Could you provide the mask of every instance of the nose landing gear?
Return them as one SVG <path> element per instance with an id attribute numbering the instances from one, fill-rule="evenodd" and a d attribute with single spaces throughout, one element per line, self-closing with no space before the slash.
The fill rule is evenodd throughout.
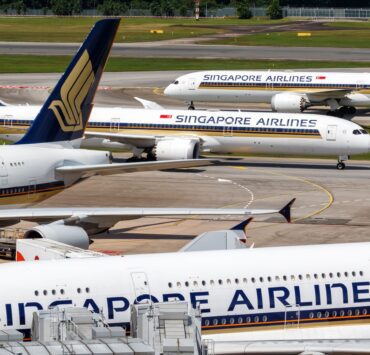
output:
<path id="1" fill-rule="evenodd" d="M 193 101 L 192 101 L 189 103 L 188 110 L 194 110 L 195 108 Z"/>
<path id="2" fill-rule="evenodd" d="M 341 162 L 338 162 L 336 167 L 337 167 L 338 170 L 341 170 L 345 169 L 345 163 Z"/>
<path id="3" fill-rule="evenodd" d="M 348 160 L 349 157 L 347 156 L 339 156 L 338 158 L 338 162 L 336 166 L 338 170 L 342 170 L 345 169 L 346 166 L 344 162 L 342 162 Z"/>

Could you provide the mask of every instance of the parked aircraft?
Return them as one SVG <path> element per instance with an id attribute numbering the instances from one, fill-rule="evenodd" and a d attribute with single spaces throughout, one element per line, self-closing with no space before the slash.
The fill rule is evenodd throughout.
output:
<path id="1" fill-rule="evenodd" d="M 165 95 L 190 102 L 189 108 L 194 110 L 194 102 L 211 101 L 223 102 L 264 103 L 271 104 L 273 111 L 282 112 L 301 112 L 312 106 L 323 105 L 331 107 L 328 114 L 342 116 L 346 114 L 354 114 L 357 107 L 370 107 L 370 73 L 331 72 L 265 71 L 226 70 L 224 71 L 205 71 L 186 74 L 179 77 L 164 90 Z"/>
<path id="2" fill-rule="evenodd" d="M 181 167 L 196 166 L 207 164 L 200 161 L 187 162 L 183 161 L 178 161 L 126 164 L 111 164 L 111 152 L 73 149 L 79 147 L 92 107 L 92 102 L 114 39 L 119 23 L 119 19 L 108 19 L 97 22 L 67 69 L 42 107 L 30 128 L 22 139 L 13 146 L 0 146 L 0 205 L 25 205 L 42 200 L 85 178 L 95 174 L 111 174 L 144 170 L 157 170 Z"/>
<path id="3" fill-rule="evenodd" d="M 227 153 L 241 153 L 296 154 L 313 156 L 325 155 L 338 157 L 337 169 L 345 168 L 344 161 L 354 154 L 368 153 L 370 145 L 370 136 L 362 127 L 352 122 L 338 118 L 315 115 L 291 114 L 239 111 L 215 111 L 158 109 L 95 108 L 88 123 L 89 129 L 85 134 L 84 145 L 94 147 L 131 149 L 136 157 L 140 158 L 144 152 L 150 160 L 191 159 L 199 157 L 200 152 Z M 35 106 L 2 106 L 0 110 L 0 123 L 8 127 L 23 127 L 31 124 L 34 116 L 39 108 Z M 18 140 L 20 135 L 0 135 L 0 137 L 12 140 Z"/>
<path id="4" fill-rule="evenodd" d="M 199 307 L 202 313 L 202 337 L 218 340 L 244 341 L 254 339 L 253 331 L 264 332 L 270 339 L 275 332 L 299 326 L 299 336 L 303 339 L 313 329 L 320 330 L 320 339 L 325 339 L 327 333 L 339 332 L 341 339 L 353 336 L 353 331 L 359 323 L 366 326 L 369 322 L 370 306 L 369 253 L 370 243 L 353 243 L 343 244 L 258 248 L 246 249 L 239 241 L 240 232 L 233 236 L 230 230 L 203 234 L 178 252 L 157 254 L 90 257 L 49 261 L 45 260 L 0 265 L 0 275 L 2 282 L 2 291 L 0 295 L 0 330 L 17 329 L 28 334 L 32 321 L 32 313 L 36 310 L 75 305 L 85 307 L 95 312 L 102 312 L 107 322 L 113 326 L 128 326 L 130 319 L 130 304 L 137 303 L 185 300 L 195 308 Z M 27 259 L 25 251 L 19 249 L 20 258 Z M 18 291 L 22 283 L 22 292 Z M 347 257 L 354 254 L 355 258 Z"/>

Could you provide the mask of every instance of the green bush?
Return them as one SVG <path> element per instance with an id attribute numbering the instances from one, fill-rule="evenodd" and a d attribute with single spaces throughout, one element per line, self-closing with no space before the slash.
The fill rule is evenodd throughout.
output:
<path id="1" fill-rule="evenodd" d="M 283 14 L 282 9 L 279 3 L 279 0 L 271 0 L 271 1 L 267 9 L 267 14 L 270 18 L 271 19 L 279 19 L 283 18 Z"/>
<path id="2" fill-rule="evenodd" d="M 237 12 L 239 19 L 249 19 L 253 17 L 252 13 L 250 9 L 249 1 L 247 0 L 242 0 L 237 3 Z"/>
<path id="3" fill-rule="evenodd" d="M 127 7 L 122 3 L 117 1 L 111 0 L 104 0 L 104 2 L 100 5 L 98 7 L 99 12 L 100 12 L 105 16 L 117 16 L 121 15 L 127 11 Z"/>

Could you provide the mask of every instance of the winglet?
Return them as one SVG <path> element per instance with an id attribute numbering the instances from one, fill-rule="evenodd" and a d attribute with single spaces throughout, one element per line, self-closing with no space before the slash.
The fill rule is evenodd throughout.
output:
<path id="1" fill-rule="evenodd" d="M 284 206 L 279 212 L 279 214 L 280 214 L 286 219 L 288 223 L 291 223 L 291 207 L 295 201 L 297 199 L 295 198 L 294 198 Z"/>
<path id="2" fill-rule="evenodd" d="M 232 228 L 230 229 L 233 230 L 240 230 L 244 232 L 246 235 L 246 229 L 247 227 L 253 219 L 253 217 L 249 217 L 249 218 L 243 221 Z"/>

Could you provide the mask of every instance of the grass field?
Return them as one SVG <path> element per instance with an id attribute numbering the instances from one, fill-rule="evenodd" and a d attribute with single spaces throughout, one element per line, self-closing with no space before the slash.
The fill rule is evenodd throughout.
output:
<path id="1" fill-rule="evenodd" d="M 196 21 L 192 19 L 136 18 L 123 18 L 117 35 L 116 42 L 133 42 L 162 40 L 169 39 L 193 37 L 204 35 L 214 34 L 223 32 L 223 30 L 212 26 L 244 25 L 278 23 L 283 23 L 290 20 L 285 20 L 274 21 L 263 19 L 259 20 L 255 19 L 250 20 L 228 19 L 211 19 Z M 99 19 L 95 18 L 78 17 L 68 18 L 49 17 L 31 18 L 12 18 L 0 18 L 0 41 L 67 42 L 81 42 L 94 24 Z M 151 34 L 149 30 L 159 30 L 163 30 L 164 34 Z"/>
<path id="2" fill-rule="evenodd" d="M 116 72 L 125 71 L 154 71 L 177 70 L 206 70 L 229 69 L 284 69 L 325 68 L 370 68 L 370 62 L 350 62 L 316 61 L 291 61 L 283 60 L 279 61 L 265 60 L 260 60 L 198 59 L 158 58 L 127 58 L 111 57 L 108 61 L 106 71 Z M 64 72 L 71 58 L 68 56 L 40 56 L 18 55 L 0 55 L 0 73 L 39 73 Z"/>
<path id="3" fill-rule="evenodd" d="M 370 30 L 334 30 L 332 31 L 311 31 L 311 37 L 297 37 L 297 31 L 291 32 L 278 32 L 262 34 L 249 35 L 245 35 L 232 39 L 228 38 L 228 39 L 217 40 L 206 42 L 210 44 L 232 44 L 236 45 L 269 46 L 285 46 L 308 47 L 337 47 L 360 48 L 370 48 Z"/>

